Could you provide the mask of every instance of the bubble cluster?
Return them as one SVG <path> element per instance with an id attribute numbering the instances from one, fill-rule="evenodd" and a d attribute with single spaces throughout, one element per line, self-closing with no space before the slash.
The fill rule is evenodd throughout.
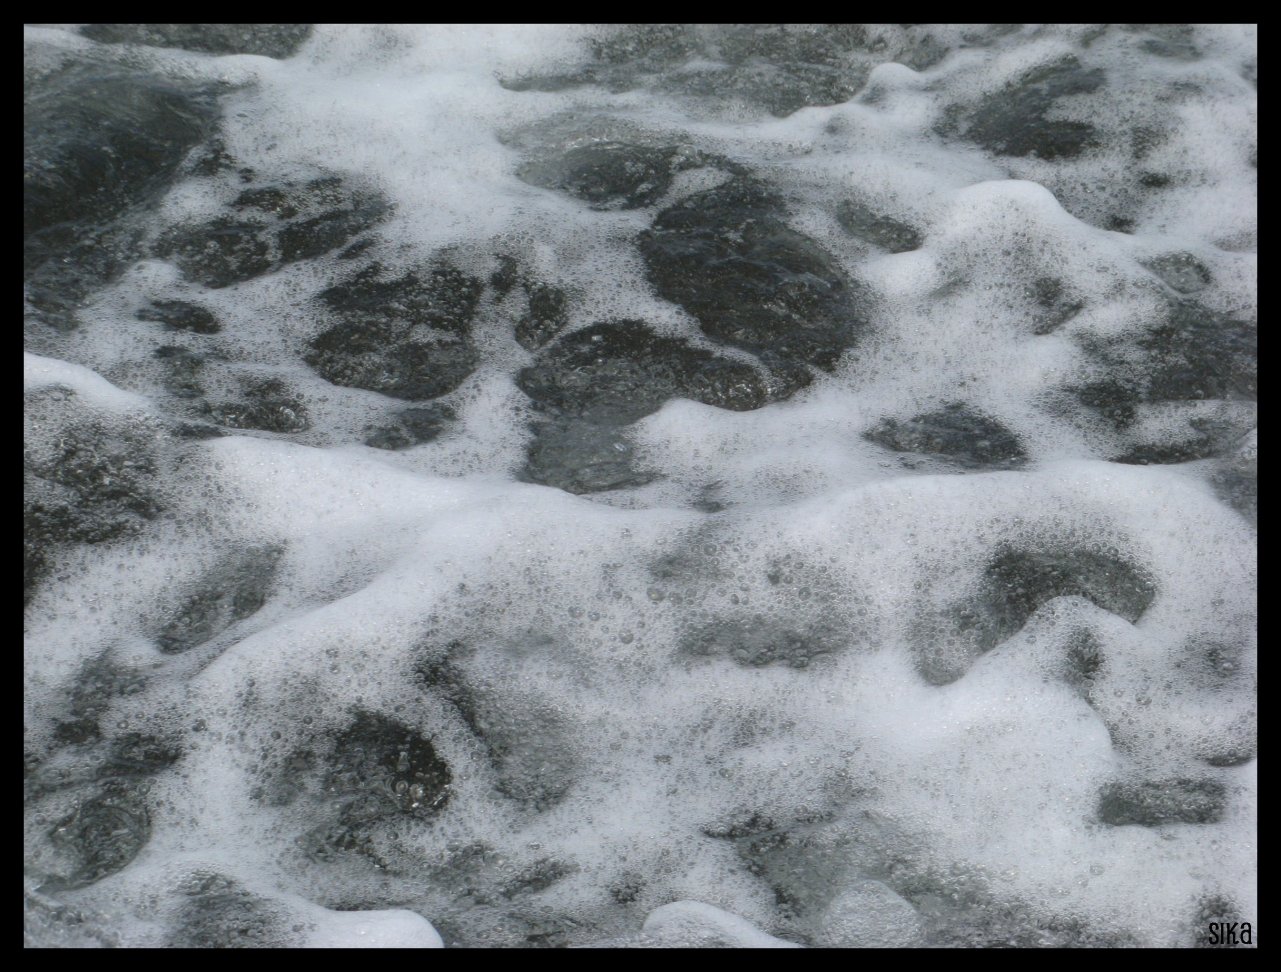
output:
<path id="1" fill-rule="evenodd" d="M 1217 923 L 1256 921 L 1257 34 L 1245 27 L 957 26 L 312 27 L 308 25 L 62 25 L 25 28 L 24 417 L 24 911 L 27 944 L 187 947 L 505 946 L 774 947 L 1193 946 Z"/>

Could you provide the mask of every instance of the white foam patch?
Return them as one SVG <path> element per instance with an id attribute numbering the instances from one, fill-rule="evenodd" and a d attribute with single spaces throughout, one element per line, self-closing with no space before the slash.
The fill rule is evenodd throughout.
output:
<path id="1" fill-rule="evenodd" d="M 152 352 L 159 342 L 201 354 L 209 399 L 235 397 L 247 378 L 280 378 L 306 407 L 311 427 L 293 434 L 251 430 L 185 443 L 161 514 L 140 536 L 79 549 L 46 581 L 26 635 L 28 749 L 42 754 L 28 827 L 29 869 L 67 868 L 50 835 L 111 780 L 147 806 L 147 839 L 131 864 L 79 887 L 45 889 L 136 945 L 165 944 L 192 868 L 227 876 L 297 923 L 308 947 L 575 944 L 766 947 L 1039 944 L 1189 945 L 1207 901 L 1224 900 L 1243 921 L 1256 917 L 1256 533 L 1215 491 L 1216 460 L 1144 467 L 1110 462 L 1130 441 L 1109 424 L 1063 406 L 1064 394 L 1097 378 L 1097 346 L 1133 348 L 1172 297 L 1146 264 L 1167 253 L 1192 253 L 1214 280 L 1195 300 L 1246 318 L 1257 309 L 1256 97 L 1242 73 L 1258 42 L 1252 29 L 1196 28 L 1197 59 L 1146 54 L 1130 31 L 936 29 L 950 52 L 922 69 L 881 63 L 855 98 L 785 116 L 660 89 L 643 71 L 630 91 L 595 83 L 521 91 L 499 82 L 575 71 L 600 33 L 576 27 L 325 27 L 289 60 L 143 51 L 132 56 L 155 72 L 246 84 L 224 99 L 226 150 L 268 182 L 333 174 L 381 192 L 395 208 L 363 256 L 322 255 L 225 288 L 199 287 L 158 256 L 138 261 L 84 303 L 62 359 L 25 355 L 24 389 L 71 388 L 81 403 L 123 422 L 136 413 L 211 421 L 166 391 Z M 659 208 L 729 178 L 715 166 L 680 174 L 654 207 L 608 212 L 517 177 L 530 154 L 623 136 L 661 147 L 680 143 L 751 169 L 786 198 L 788 219 L 856 279 L 867 333 L 839 364 L 784 401 L 744 413 L 675 398 L 625 429 L 649 486 L 581 496 L 519 480 L 538 413 L 517 380 L 540 357 L 513 337 L 526 297 L 488 284 L 502 254 L 569 295 L 566 331 L 624 317 L 741 362 L 656 291 L 634 243 Z M 397 409 L 425 405 L 327 382 L 302 360 L 305 345 L 333 323 L 316 294 L 376 260 L 386 280 L 443 259 L 484 284 L 471 330 L 481 365 L 439 401 L 454 411 L 438 438 L 395 452 L 362 444 Z M 998 156 L 947 131 L 948 119 L 1069 55 L 1105 71 L 1116 105 L 1064 99 L 1051 117 L 1095 124 L 1101 145 L 1074 159 Z M 1095 591 L 1053 588 L 942 685 L 922 659 L 965 651 L 1001 551 L 1053 559 L 1067 551 L 1142 577 L 1151 594 L 1132 618 Z M 361 815 L 364 804 L 403 798 L 388 776 L 367 792 L 332 775 L 336 749 L 359 720 L 391 725 L 392 764 L 423 742 L 450 769 L 432 810 Z M 868 430 L 961 404 L 1010 430 L 1026 456 L 1022 469 L 972 468 L 872 442 Z M 1099 801 L 1113 784 L 1190 781 L 1223 795 L 1213 819 L 1105 824 Z M 1252 404 L 1220 401 L 1143 404 L 1128 435 L 1167 443 L 1195 423 L 1251 426 Z M 185 178 L 160 201 L 149 231 L 222 212 L 241 187 L 235 174 Z M 836 207 L 853 197 L 920 232 L 920 247 L 892 254 L 841 227 Z M 134 315 L 151 300 L 187 299 L 217 314 L 219 334 L 174 333 Z M 133 732 L 172 744 L 174 758 L 157 770 L 119 770 L 109 744 Z M 266 547 L 278 558 L 255 591 L 237 594 L 218 565 Z M 165 651 L 161 635 L 177 616 L 216 630 L 189 651 Z M 1046 326 L 1036 287 L 1053 277 L 1064 317 Z M 28 29 L 28 44 L 84 48 L 62 29 Z M 97 678 L 98 710 L 76 700 L 96 664 L 128 675 Z M 1168 132 L 1140 159 L 1131 134 L 1146 125 Z M 1134 188 L 1137 168 L 1170 178 L 1158 193 Z M 64 740 L 87 719 L 102 738 Z"/>
<path id="2" fill-rule="evenodd" d="M 364 912 L 333 912 L 326 909 L 316 909 L 315 918 L 317 931 L 307 939 L 306 948 L 444 948 L 443 941 L 434 928 L 421 916 L 409 911 L 395 910 Z"/>
<path id="3" fill-rule="evenodd" d="M 114 412 L 150 410 L 150 403 L 144 397 L 133 394 L 112 384 L 88 368 L 73 363 L 24 352 L 24 391 L 60 386 L 69 388 L 98 408 Z"/>
<path id="4" fill-rule="evenodd" d="M 697 901 L 678 901 L 655 910 L 646 919 L 641 932 L 671 947 L 789 948 L 797 945 L 769 935 L 737 916 Z"/>

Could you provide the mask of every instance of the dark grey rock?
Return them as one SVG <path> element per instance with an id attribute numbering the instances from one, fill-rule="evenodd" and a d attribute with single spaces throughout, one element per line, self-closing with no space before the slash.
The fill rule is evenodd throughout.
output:
<path id="1" fill-rule="evenodd" d="M 1219 495 L 1252 524 L 1257 524 L 1258 494 L 1257 441 L 1252 433 L 1236 444 L 1236 450 L 1223 460 L 1220 468 L 1214 475 L 1213 481 Z"/>
<path id="2" fill-rule="evenodd" d="M 1072 391 L 1078 402 L 1087 409 L 1097 414 L 1105 421 L 1116 429 L 1126 429 L 1133 423 L 1137 414 L 1137 406 L 1142 402 L 1144 397 L 1139 381 L 1133 375 L 1121 375 L 1117 377 L 1101 378 L 1076 387 Z"/>
<path id="3" fill-rule="evenodd" d="M 232 625 L 253 615 L 265 604 L 277 574 L 283 550 L 275 546 L 254 546 L 228 555 L 198 582 L 196 590 L 188 595 L 173 616 L 165 623 L 157 637 L 158 647 L 167 654 L 183 653 L 216 637 Z"/>
<path id="4" fill-rule="evenodd" d="M 500 890 L 503 897 L 510 899 L 544 890 L 575 871 L 572 866 L 551 858 L 547 858 L 536 862 L 519 873 L 504 885 Z"/>
<path id="5" fill-rule="evenodd" d="M 714 68 L 684 73 L 673 73 L 663 78 L 660 87 L 667 91 L 696 96 L 743 102 L 761 108 L 778 117 L 784 117 L 808 106 L 840 104 L 850 100 L 864 85 L 867 75 L 866 69 L 854 66 L 845 68 L 793 62 L 780 64 L 762 60 L 752 60 L 729 68 Z"/>
<path id="6" fill-rule="evenodd" d="M 536 160 L 523 165 L 517 173 L 521 179 L 533 185 L 559 190 L 590 204 L 593 209 L 607 210 L 639 208 L 652 205 L 667 192 L 675 173 L 696 163 L 692 154 L 678 148 L 658 148 L 618 141 L 602 140 L 571 149 L 556 157 Z"/>
<path id="7" fill-rule="evenodd" d="M 702 52 L 703 48 L 695 30 L 690 25 L 672 24 L 630 25 L 591 42 L 592 53 L 597 60 L 607 64 L 630 64 L 642 59 L 655 63 L 680 63 Z"/>
<path id="8" fill-rule="evenodd" d="M 777 821 L 759 813 L 753 813 L 728 824 L 705 830 L 707 836 L 730 842 L 750 873 L 767 884 L 773 893 L 782 915 L 803 925 L 818 914 L 848 882 L 850 859 L 862 856 L 848 848 L 848 843 L 830 832 L 822 815 L 812 814 L 795 820 Z"/>
<path id="9" fill-rule="evenodd" d="M 120 664 L 107 653 L 86 662 L 75 678 L 68 695 L 66 718 L 57 718 L 54 736 L 59 744 L 79 744 L 98 740 L 102 732 L 101 721 L 116 698 L 137 694 L 145 689 L 147 682 L 146 676 L 132 668 Z"/>
<path id="10" fill-rule="evenodd" d="M 1150 400 L 1194 400 L 1205 399 L 1254 400 L 1257 396 L 1257 324 L 1212 311 L 1195 302 L 1181 300 L 1173 302 L 1168 316 L 1140 339 L 1139 346 L 1148 356 L 1152 370 L 1147 381 L 1146 397 Z"/>
<path id="11" fill-rule="evenodd" d="M 544 811 L 560 802 L 573 784 L 577 767 L 571 744 L 572 730 L 564 716 L 549 706 L 525 696 L 511 680 L 493 680 L 471 676 L 465 660 L 473 650 L 460 643 L 454 643 L 447 657 L 429 659 L 418 666 L 417 673 L 429 691 L 449 699 L 466 725 L 486 747 L 496 775 L 496 787 L 502 794 L 536 811 Z"/>
<path id="12" fill-rule="evenodd" d="M 227 433 L 216 426 L 200 423 L 180 422 L 173 427 L 173 434 L 180 439 L 199 440 L 224 437 Z"/>
<path id="13" fill-rule="evenodd" d="M 201 177 L 214 177 L 230 172 L 237 173 L 241 181 L 247 183 L 252 182 L 257 176 L 252 168 L 243 165 L 229 152 L 222 136 L 216 133 L 189 154 L 184 169 L 186 174 Z"/>
<path id="14" fill-rule="evenodd" d="M 79 327 L 76 309 L 88 293 L 110 280 L 141 253 L 138 219 L 174 182 L 185 154 L 208 134 L 214 124 L 218 86 L 183 83 L 74 55 L 55 71 L 29 75 L 24 86 L 24 263 L 26 318 L 30 323 L 63 332 Z"/>
<path id="15" fill-rule="evenodd" d="M 273 806 L 294 805 L 304 793 L 311 793 L 313 806 L 324 819 L 300 837 L 299 846 L 312 861 L 331 862 L 347 859 L 359 860 L 381 872 L 389 872 L 400 855 L 389 833 L 399 821 L 428 821 L 445 807 L 451 796 L 452 771 L 430 741 L 412 728 L 384 715 L 357 709 L 349 725 L 329 743 L 294 750 L 274 770 L 276 778 L 256 792 L 259 799 Z"/>
<path id="16" fill-rule="evenodd" d="M 1213 283 L 1213 278 L 1207 267 L 1189 253 L 1173 253 L 1152 260 L 1145 265 L 1164 282 L 1174 290 L 1181 294 L 1189 294 L 1204 290 Z"/>
<path id="17" fill-rule="evenodd" d="M 492 289 L 501 298 L 513 293 L 519 287 L 527 303 L 517 320 L 514 329 L 517 342 L 528 350 L 537 350 L 547 344 L 565 329 L 569 322 L 570 293 L 560 287 L 540 281 L 531 273 L 522 269 L 520 261 L 510 254 L 498 255 L 498 268 L 491 274 L 489 282 Z"/>
<path id="18" fill-rule="evenodd" d="M 98 772 L 99 777 L 106 778 L 135 777 L 139 778 L 152 776 L 174 765 L 184 754 L 177 740 L 147 733 L 130 731 L 112 738 Z"/>
<path id="19" fill-rule="evenodd" d="M 203 334 L 214 334 L 221 331 L 221 325 L 213 313 L 200 305 L 178 300 L 159 300 L 136 312 L 136 319 L 164 324 L 167 329 Z"/>
<path id="20" fill-rule="evenodd" d="M 203 355 L 181 347 L 165 345 L 155 349 L 152 356 L 165 364 L 164 388 L 166 392 L 178 398 L 200 398 L 205 392 L 198 379 L 205 360 Z"/>
<path id="21" fill-rule="evenodd" d="M 26 417 L 32 425 L 24 442 L 24 597 L 29 601 L 42 577 L 49 571 L 61 552 L 70 545 L 104 543 L 137 534 L 147 522 L 158 516 L 164 507 L 154 486 L 161 465 L 157 448 L 163 438 L 160 430 L 141 423 L 134 425 L 112 423 L 93 418 L 69 389 L 50 388 L 26 394 Z"/>
<path id="22" fill-rule="evenodd" d="M 87 886 L 121 870 L 130 864 L 150 838 L 150 818 L 140 793 L 133 786 L 108 784 L 93 796 L 82 801 L 71 815 L 59 821 L 49 835 L 59 857 L 59 870 L 46 881 L 42 888 L 50 890 L 72 889 Z"/>
<path id="23" fill-rule="evenodd" d="M 1137 948 L 1141 943 L 1133 932 L 1092 922 L 1078 916 L 1047 913 L 1045 909 L 1011 899 L 976 883 L 961 894 L 952 889 L 953 882 L 941 876 L 932 884 L 936 890 L 902 892 L 925 921 L 925 947 L 1002 949 L 1015 948 Z"/>
<path id="24" fill-rule="evenodd" d="M 399 327 L 381 322 L 367 322 L 330 329 L 314 341 L 305 359 L 320 375 L 333 384 L 364 389 L 407 400 L 427 400 L 454 391 L 475 369 L 480 360 L 471 343 L 451 335 L 442 336 L 426 334 L 416 339 L 412 326 Z"/>
<path id="25" fill-rule="evenodd" d="M 766 376 L 752 366 L 726 359 L 677 339 L 658 335 L 641 321 L 601 322 L 566 336 L 540 354 L 538 363 L 521 371 L 516 383 L 550 418 L 536 423 L 524 475 L 527 480 L 580 493 L 634 487 L 650 481 L 654 477 L 633 467 L 633 449 L 621 427 L 656 411 L 671 397 L 687 397 L 722 408 L 748 411 L 766 404 L 771 390 Z"/>
<path id="26" fill-rule="evenodd" d="M 431 742 L 409 727 L 382 715 L 362 710 L 355 713 L 352 723 L 336 739 L 323 784 L 324 791 L 341 804 L 343 821 L 349 824 L 373 821 L 391 815 L 427 816 L 441 810 L 449 800 L 452 774 L 445 760 L 439 756 Z"/>
<path id="27" fill-rule="evenodd" d="M 361 189 L 353 189 L 336 176 L 324 176 L 300 185 L 289 183 L 269 188 L 279 197 L 265 199 L 251 190 L 244 191 L 233 204 L 238 208 L 273 214 L 284 221 L 275 234 L 280 262 L 286 264 L 319 256 L 343 246 L 384 219 L 390 211 L 390 206 L 379 193 Z"/>
<path id="28" fill-rule="evenodd" d="M 985 567 L 980 602 L 985 623 L 980 622 L 981 644 L 986 648 L 994 646 L 1022 628 L 1028 617 L 1043 603 L 1056 597 L 1081 596 L 1133 623 L 1141 617 L 1156 596 L 1156 585 L 1142 569 L 1112 554 L 1089 549 L 1037 550 L 1004 549 Z"/>
<path id="29" fill-rule="evenodd" d="M 867 48 L 874 41 L 864 26 L 855 24 L 768 24 L 764 25 L 726 25 L 712 34 L 717 52 L 731 64 L 747 64 L 756 61 L 765 61 L 779 65 L 810 65 L 837 68 L 846 64 L 849 52 Z"/>
<path id="30" fill-rule="evenodd" d="M 1030 293 L 1034 299 L 1037 310 L 1032 329 L 1034 334 L 1043 335 L 1054 332 L 1083 309 L 1084 304 L 1066 291 L 1062 281 L 1052 277 L 1045 276 L 1034 279 Z"/>
<path id="31" fill-rule="evenodd" d="M 1119 430 L 1127 429 L 1134 422 L 1139 404 L 1146 402 L 1216 400 L 1253 402 L 1257 397 L 1257 323 L 1216 312 L 1188 299 L 1174 299 L 1160 319 L 1135 335 L 1128 335 L 1105 342 L 1085 341 L 1083 350 L 1098 366 L 1098 377 L 1072 390 L 1075 399 Z"/>
<path id="32" fill-rule="evenodd" d="M 528 295 L 528 310 L 515 324 L 515 335 L 518 343 L 530 350 L 535 350 L 544 346 L 559 334 L 568 325 L 568 294 L 560 288 L 539 284 L 527 284 L 525 289 Z"/>
<path id="33" fill-rule="evenodd" d="M 484 285 L 447 265 L 421 273 L 412 272 L 393 279 L 380 279 L 380 268 L 374 266 L 319 296 L 341 321 L 314 338 L 304 359 L 323 377 L 334 384 L 379 392 L 396 398 L 420 400 L 438 397 L 457 388 L 477 366 L 478 356 L 467 336 Z"/>
<path id="34" fill-rule="evenodd" d="M 157 244 L 156 254 L 174 260 L 187 278 L 209 288 L 221 288 L 252 279 L 270 271 L 275 263 L 269 236 L 270 224 L 265 221 L 246 221 L 220 216 L 201 224 L 181 227 L 167 232 Z"/>
<path id="35" fill-rule="evenodd" d="M 526 465 L 520 474 L 524 480 L 580 494 L 638 487 L 653 481 L 656 474 L 634 467 L 635 453 L 625 429 L 613 424 L 601 424 L 572 418 L 538 422 L 533 425 L 534 438 L 528 449 Z"/>
<path id="36" fill-rule="evenodd" d="M 1139 441 L 1118 456 L 1112 457 L 1111 461 L 1128 464 L 1176 464 L 1208 458 L 1228 452 L 1240 437 L 1242 430 L 1240 422 L 1194 417 L 1188 421 L 1186 429 L 1182 435 L 1176 435 L 1156 441 Z"/>
<path id="37" fill-rule="evenodd" d="M 167 946 L 173 948 L 250 948 L 279 947 L 291 944 L 289 930 L 285 923 L 285 917 L 276 906 L 236 885 L 234 881 L 217 874 L 195 875 L 183 890 L 184 900 L 179 909 Z"/>
<path id="38" fill-rule="evenodd" d="M 216 111 L 211 90 L 172 82 L 153 75 L 87 61 L 73 63 L 27 87 L 24 99 L 24 236 L 31 247 L 33 236 L 63 224 L 81 227 L 117 217 L 130 207 L 156 198 L 171 182 L 186 152 L 208 134 Z"/>
<path id="39" fill-rule="evenodd" d="M 489 284 L 500 297 L 505 296 L 519 283 L 524 283 L 525 279 L 521 272 L 520 261 L 514 256 L 510 254 L 500 254 L 496 256 L 497 268 L 490 273 Z"/>
<path id="40" fill-rule="evenodd" d="M 207 405 L 206 410 L 212 420 L 225 428 L 258 430 L 281 433 L 295 433 L 305 431 L 311 427 L 306 404 L 279 380 L 272 379 L 247 384 L 244 401 L 215 403 Z"/>
<path id="41" fill-rule="evenodd" d="M 1098 811 L 1100 821 L 1113 826 L 1138 825 L 1151 827 L 1180 823 L 1195 824 L 1214 823 L 1221 819 L 1226 808 L 1227 794 L 1223 785 L 1212 779 L 1168 779 L 1113 783 L 1105 786 L 1100 796 Z"/>
<path id="42" fill-rule="evenodd" d="M 289 58 L 313 32 L 312 24 L 91 24 L 81 27 L 80 34 L 102 43 L 124 43 L 175 48 L 222 55 L 231 54 L 254 54 L 277 58 Z"/>
<path id="43" fill-rule="evenodd" d="M 386 450 L 402 450 L 435 440 L 456 418 L 456 414 L 452 408 L 438 404 L 400 409 L 393 416 L 394 424 L 381 427 L 372 432 L 365 440 L 365 445 Z"/>
<path id="44" fill-rule="evenodd" d="M 892 253 L 898 253 L 918 249 L 922 243 L 921 232 L 906 223 L 878 213 L 868 206 L 856 200 L 846 200 L 838 207 L 836 215 L 839 223 L 852 236 Z"/>
<path id="45" fill-rule="evenodd" d="M 753 352 L 772 352 L 784 360 L 804 363 L 830 370 L 867 326 L 856 288 L 831 257 L 815 243 L 786 225 L 781 203 L 767 189 L 747 179 L 735 179 L 719 187 L 695 195 L 661 212 L 638 242 L 652 281 L 660 296 L 682 306 L 698 320 L 703 331 L 712 338 Z"/>
<path id="46" fill-rule="evenodd" d="M 865 438 L 896 452 L 917 454 L 941 458 L 967 468 L 984 469 L 1012 469 L 1022 467 L 1028 460 L 1016 436 L 1001 423 L 960 403 L 951 403 L 934 412 L 920 414 L 905 421 L 886 419 L 863 434 Z"/>
<path id="47" fill-rule="evenodd" d="M 1143 569 L 1111 553 L 1088 548 L 1056 547 L 1030 549 L 1002 547 L 986 565 L 975 594 L 953 605 L 939 617 L 927 619 L 917 626 L 917 668 L 931 684 L 947 684 L 963 676 L 975 659 L 1017 633 L 1041 605 L 1057 597 L 1081 597 L 1133 623 L 1141 617 L 1157 594 L 1155 583 Z"/>
<path id="48" fill-rule="evenodd" d="M 1183 24 L 1151 24 L 1149 25 L 1127 25 L 1126 30 L 1140 31 L 1148 35 L 1141 41 L 1139 46 L 1144 52 L 1160 57 L 1184 61 L 1197 60 L 1201 55 L 1195 41 L 1193 25 Z"/>
<path id="49" fill-rule="evenodd" d="M 1075 688 L 1088 700 L 1097 680 L 1106 670 L 1106 658 L 1102 641 L 1095 632 L 1087 628 L 1081 628 L 1073 633 L 1069 638 L 1061 669 L 1064 680 Z"/>
<path id="50" fill-rule="evenodd" d="M 626 424 L 651 413 L 672 397 L 689 397 L 718 407 L 741 411 L 759 408 L 767 402 L 768 387 L 761 373 L 749 365 L 726 359 L 677 339 L 659 335 L 641 321 L 616 321 L 600 323 L 566 336 L 540 355 L 538 363 L 521 371 L 516 382 L 521 389 L 543 408 L 567 416 L 588 418 L 597 423 Z"/>
<path id="51" fill-rule="evenodd" d="M 599 85 L 617 92 L 641 87 L 765 110 L 780 117 L 807 106 L 836 104 L 847 101 L 861 89 L 872 65 L 896 58 L 919 69 L 937 61 L 947 52 L 930 34 L 909 31 L 892 46 L 860 25 L 652 25 L 618 27 L 591 42 L 592 61 L 576 70 L 558 74 L 504 79 L 501 83 L 514 90 L 559 90 L 583 84 Z"/>
<path id="52" fill-rule="evenodd" d="M 214 289 L 248 281 L 297 261 L 314 258 L 338 249 L 383 220 L 391 209 L 380 193 L 354 187 L 334 176 L 323 176 L 305 183 L 285 182 L 244 190 L 233 203 L 234 214 L 220 215 L 202 223 L 172 227 L 156 242 L 156 254 L 174 260 L 187 278 Z"/>
<path id="53" fill-rule="evenodd" d="M 1100 143 L 1096 128 L 1087 122 L 1056 119 L 1052 117 L 1061 100 L 1068 97 L 1095 93 L 1105 85 L 1106 75 L 1101 69 L 1086 69 L 1075 57 L 1069 56 L 1053 64 L 1037 68 L 1006 89 L 985 99 L 959 126 L 964 136 L 995 153 L 1014 156 L 1036 156 L 1046 159 L 1073 158 Z"/>

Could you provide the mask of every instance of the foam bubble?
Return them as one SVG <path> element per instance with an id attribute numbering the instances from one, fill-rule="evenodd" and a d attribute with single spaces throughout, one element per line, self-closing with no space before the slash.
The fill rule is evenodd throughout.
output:
<path id="1" fill-rule="evenodd" d="M 196 33 L 27 28 L 27 96 L 51 121 L 26 160 L 43 206 L 26 236 L 25 852 L 28 934 L 35 943 L 205 947 L 1193 945 L 1212 921 L 1254 921 L 1257 911 L 1256 31 L 1230 27 L 336 27 Z M 132 132 L 171 126 L 188 148 L 148 155 L 88 209 L 68 203 L 101 161 L 84 129 L 130 160 Z M 105 103 L 85 77 L 132 94 Z"/>

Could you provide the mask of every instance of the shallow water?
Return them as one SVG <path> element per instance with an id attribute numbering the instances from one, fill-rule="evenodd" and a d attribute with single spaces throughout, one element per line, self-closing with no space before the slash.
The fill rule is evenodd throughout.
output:
<path id="1" fill-rule="evenodd" d="M 1245 27 L 313 27 L 291 25 L 55 25 L 24 29 L 25 940 L 33 946 L 1197 946 L 1217 923 L 1256 922 L 1257 34 Z"/>

